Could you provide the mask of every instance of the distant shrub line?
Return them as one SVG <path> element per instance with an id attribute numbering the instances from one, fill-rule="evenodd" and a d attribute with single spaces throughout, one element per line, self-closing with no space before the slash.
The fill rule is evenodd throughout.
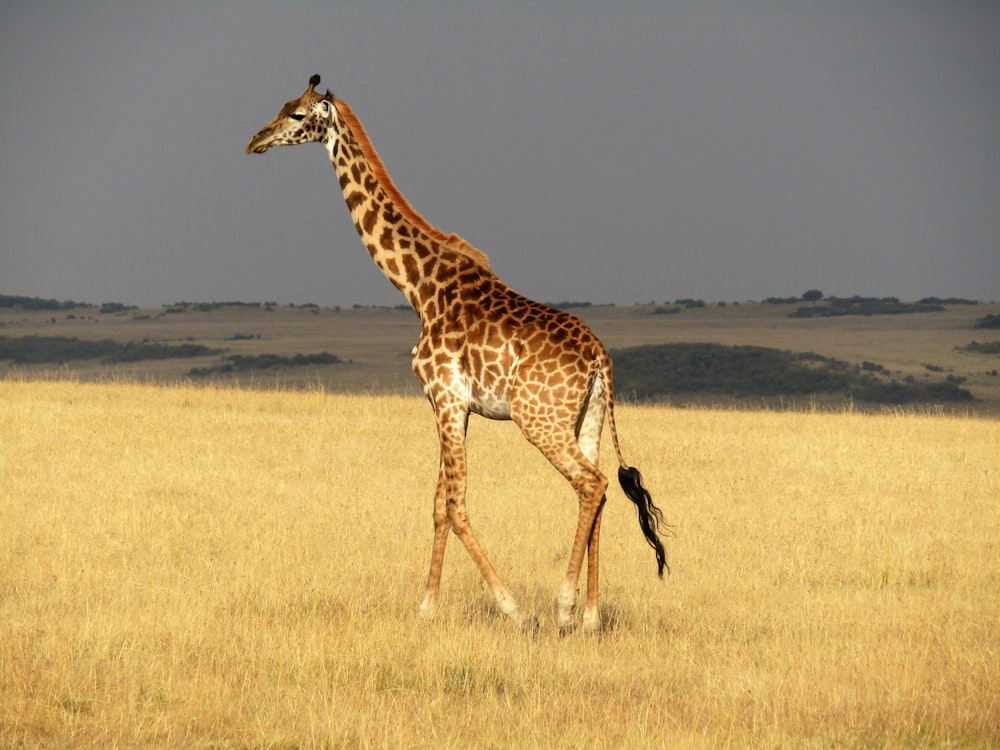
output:
<path id="1" fill-rule="evenodd" d="M 86 304 L 72 301 L 60 301 L 52 299 L 44 299 L 40 298 L 11 295 L 0 295 L 0 308 L 19 307 L 28 310 L 67 310 L 79 307 L 86 307 Z"/>
<path id="2" fill-rule="evenodd" d="M 207 312 L 211 312 L 215 310 L 230 307 L 238 307 L 256 309 L 263 309 L 270 311 L 279 306 L 277 302 L 250 302 L 229 301 L 225 302 L 203 302 L 199 303 L 179 302 L 163 306 L 164 312 L 169 314 L 182 313 L 192 311 Z"/>
<path id="3" fill-rule="evenodd" d="M 796 318 L 829 317 L 852 315 L 861 315 L 865 316 L 876 315 L 940 312 L 946 310 L 942 304 L 929 302 L 905 303 L 894 297 L 876 298 L 855 296 L 850 298 L 829 297 L 823 305 L 802 306 L 788 316 Z"/>
<path id="4" fill-rule="evenodd" d="M 190 369 L 189 375 L 193 377 L 203 377 L 222 374 L 231 374 L 279 368 L 341 364 L 342 360 L 336 355 L 326 352 L 316 354 L 297 354 L 290 357 L 274 354 L 264 354 L 252 356 L 238 355 L 230 355 L 225 358 L 225 363 L 216 366 Z"/>
<path id="5" fill-rule="evenodd" d="M 97 341 L 58 336 L 30 336 L 17 338 L 0 337 L 0 359 L 10 360 L 16 364 L 35 364 L 60 363 L 75 360 L 98 359 L 107 364 L 116 364 L 152 360 L 206 356 L 221 353 L 222 350 L 195 344 L 183 344 L 175 345 L 158 343 L 132 342 L 124 344 L 105 339 Z"/>
<path id="6" fill-rule="evenodd" d="M 201 357 L 221 354 L 224 350 L 196 344 L 171 344 L 140 342 L 119 343 L 111 340 L 82 340 L 78 338 L 55 336 L 28 336 L 18 338 L 0 337 L 0 360 L 8 360 L 17 365 L 31 365 L 61 363 L 77 360 L 99 360 L 105 364 L 118 364 L 152 360 Z M 227 356 L 224 363 L 216 366 L 191 369 L 189 374 L 194 377 L 278 368 L 339 364 L 343 361 L 337 356 L 328 352 L 315 354 L 299 354 L 285 356 L 269 353 L 251 356 L 235 354 Z M 253 336 L 235 336 L 234 340 Z"/>
<path id="7" fill-rule="evenodd" d="M 100 304 L 100 314 L 114 314 L 128 311 L 138 309 L 137 306 L 114 302 Z"/>
<path id="8" fill-rule="evenodd" d="M 942 298 L 932 296 L 930 297 L 921 298 L 918 302 L 923 304 L 956 305 L 963 305 L 970 306 L 979 305 L 980 301 L 954 297 Z"/>
<path id="9" fill-rule="evenodd" d="M 924 402 L 968 401 L 973 399 L 972 394 L 960 386 L 962 379 L 951 376 L 940 382 L 916 382 L 912 377 L 903 382 L 879 379 L 889 374 L 883 366 L 868 362 L 858 366 L 809 352 L 792 352 L 756 346 L 728 346 L 701 342 L 642 346 L 613 351 L 616 393 L 642 400 L 648 400 L 681 395 L 722 395 L 736 398 L 825 395 L 837 395 L 878 404 L 904 404 Z"/>
<path id="10" fill-rule="evenodd" d="M 963 347 L 956 347 L 961 350 L 966 351 L 983 354 L 1000 354 L 1000 341 L 990 342 L 985 342 L 981 343 L 976 341 L 972 341 L 967 345 Z"/>

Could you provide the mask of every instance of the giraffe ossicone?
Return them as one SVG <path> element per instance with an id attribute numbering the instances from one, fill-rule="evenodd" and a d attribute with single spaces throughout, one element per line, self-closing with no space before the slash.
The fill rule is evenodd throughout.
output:
<path id="1" fill-rule="evenodd" d="M 420 613 L 432 617 L 437 607 L 445 546 L 450 530 L 459 537 L 492 591 L 499 609 L 529 631 L 537 630 L 537 620 L 522 611 L 488 559 L 473 532 L 466 511 L 466 432 L 470 414 L 512 421 L 570 483 L 579 498 L 579 515 L 566 573 L 557 597 L 557 623 L 564 632 L 574 627 L 578 581 L 587 557 L 587 598 L 582 620 L 585 629 L 599 628 L 598 577 L 600 525 L 608 480 L 598 468 L 599 445 L 606 417 L 618 460 L 620 485 L 637 508 L 642 534 L 655 552 L 660 577 L 667 566 L 661 535 L 665 529 L 660 510 L 654 505 L 637 469 L 625 463 L 615 427 L 611 360 L 603 344 L 583 321 L 568 313 L 528 299 L 503 283 L 492 271 L 487 256 L 457 235 L 442 232 L 417 213 L 395 186 L 357 116 L 343 100 L 316 91 L 321 76 L 314 75 L 300 98 L 287 102 L 276 117 L 247 142 L 247 153 L 263 153 L 273 147 L 315 142 L 324 144 L 355 226 L 372 259 L 420 315 L 421 333 L 412 355 L 413 370 L 434 410 L 440 444 L 439 472 L 433 512 L 434 530 L 430 568 Z"/>

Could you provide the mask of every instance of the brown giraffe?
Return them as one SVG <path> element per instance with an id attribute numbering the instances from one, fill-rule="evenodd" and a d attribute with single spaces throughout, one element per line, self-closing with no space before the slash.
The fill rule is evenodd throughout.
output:
<path id="1" fill-rule="evenodd" d="M 458 236 L 437 230 L 412 208 L 393 183 L 360 122 L 346 102 L 315 90 L 321 78 L 314 74 L 303 96 L 284 105 L 279 114 L 248 142 L 247 153 L 265 153 L 270 147 L 320 141 L 326 147 L 355 225 L 374 262 L 418 312 L 423 330 L 412 352 L 412 367 L 434 409 L 440 442 L 439 476 L 434 505 L 434 539 L 426 591 L 420 610 L 428 618 L 435 612 L 449 528 L 459 537 L 489 585 L 502 612 L 534 632 L 538 620 L 525 616 L 489 561 L 472 530 L 466 511 L 466 432 L 470 413 L 514 421 L 523 433 L 568 480 L 579 497 L 579 518 L 566 574 L 558 594 L 558 623 L 563 632 L 573 627 L 577 587 L 585 552 L 588 558 L 587 599 L 583 617 L 584 629 L 598 628 L 598 549 L 601 517 L 608 481 L 598 468 L 599 443 L 606 415 L 619 463 L 619 480 L 626 494 L 636 504 L 642 533 L 655 552 L 660 577 L 666 564 L 664 547 L 657 533 L 663 523 L 661 513 L 642 484 L 638 470 L 627 465 L 621 454 L 614 420 L 611 359 L 596 335 L 577 317 L 523 297 L 501 281 L 491 270 L 487 257 Z"/>

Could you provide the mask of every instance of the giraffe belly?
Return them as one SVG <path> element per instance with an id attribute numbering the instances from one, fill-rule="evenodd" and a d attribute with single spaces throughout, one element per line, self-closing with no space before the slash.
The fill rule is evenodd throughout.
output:
<path id="1" fill-rule="evenodd" d="M 490 419 L 505 420 L 510 419 L 510 402 L 506 393 L 499 394 L 488 391 L 474 389 L 472 395 L 470 406 L 472 412 Z"/>
<path id="2" fill-rule="evenodd" d="M 511 419 L 512 374 L 516 369 L 516 354 L 508 342 L 496 348 L 488 347 L 468 347 L 464 353 L 463 370 L 468 379 L 471 411 L 487 418 L 501 420 Z"/>

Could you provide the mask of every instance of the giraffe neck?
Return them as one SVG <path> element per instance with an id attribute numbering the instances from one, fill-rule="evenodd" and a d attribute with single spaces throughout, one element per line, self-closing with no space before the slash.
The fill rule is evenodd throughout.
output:
<path id="1" fill-rule="evenodd" d="M 335 115 L 325 143 L 331 162 L 336 170 L 346 203 L 359 234 L 374 262 L 419 313 L 423 314 L 441 284 L 456 277 L 463 271 L 473 270 L 492 276 L 487 256 L 456 235 L 447 235 L 430 224 L 414 210 L 393 183 L 380 158 L 374 149 L 360 121 L 346 103 L 337 99 Z"/>

